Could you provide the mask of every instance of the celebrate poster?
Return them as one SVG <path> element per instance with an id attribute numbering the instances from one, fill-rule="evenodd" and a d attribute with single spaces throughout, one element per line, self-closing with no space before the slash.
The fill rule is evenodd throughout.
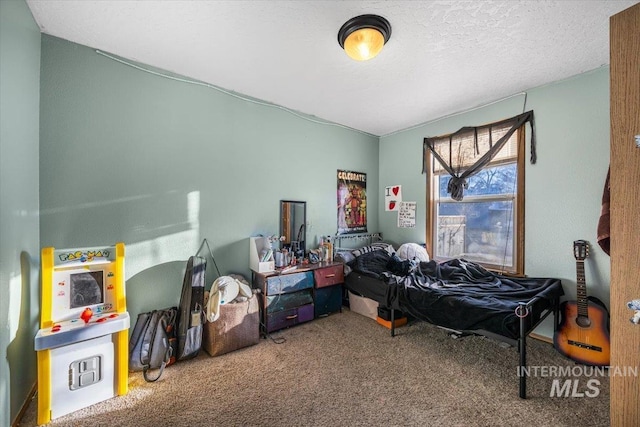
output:
<path id="1" fill-rule="evenodd" d="M 337 222 L 338 234 L 367 233 L 367 213 L 366 190 L 366 174 L 352 171 L 337 170 Z"/>

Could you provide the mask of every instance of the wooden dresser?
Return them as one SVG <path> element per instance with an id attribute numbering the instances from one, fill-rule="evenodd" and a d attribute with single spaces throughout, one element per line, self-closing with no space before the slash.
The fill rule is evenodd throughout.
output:
<path id="1" fill-rule="evenodd" d="M 308 321 L 342 310 L 342 285 L 344 280 L 343 265 L 339 263 L 324 263 L 301 265 L 296 268 L 285 273 L 278 271 L 266 273 L 253 273 L 253 287 L 260 290 L 262 332 L 267 333 Z"/>

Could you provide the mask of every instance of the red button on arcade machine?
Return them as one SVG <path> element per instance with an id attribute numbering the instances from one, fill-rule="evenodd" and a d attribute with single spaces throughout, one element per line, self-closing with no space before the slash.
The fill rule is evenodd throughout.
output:
<path id="1" fill-rule="evenodd" d="M 86 323 L 88 323 L 91 318 L 93 314 L 93 311 L 89 308 L 87 308 L 81 313 L 80 318 Z"/>

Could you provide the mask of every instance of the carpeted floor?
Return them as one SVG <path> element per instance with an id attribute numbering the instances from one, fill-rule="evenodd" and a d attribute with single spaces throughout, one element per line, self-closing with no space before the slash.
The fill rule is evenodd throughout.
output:
<path id="1" fill-rule="evenodd" d="M 372 320 L 347 310 L 273 334 L 287 340 L 282 344 L 264 339 L 257 345 L 218 357 L 210 357 L 204 352 L 195 359 L 170 366 L 158 383 L 145 383 L 140 373 L 130 374 L 129 393 L 51 421 L 51 426 L 294 426 L 517 426 L 609 426 L 609 378 L 596 376 L 552 377 L 541 368 L 528 382 L 528 400 L 518 398 L 518 351 L 491 339 L 473 336 L 454 340 L 443 330 L 422 322 L 414 322 L 397 330 L 398 336 L 391 338 L 389 331 Z M 577 366 L 557 353 L 550 344 L 530 339 L 527 352 L 529 366 L 573 368 Z M 568 380 L 577 380 L 576 397 L 550 397 L 554 379 L 562 386 Z M 31 402 L 20 426 L 36 426 L 36 398 Z"/>

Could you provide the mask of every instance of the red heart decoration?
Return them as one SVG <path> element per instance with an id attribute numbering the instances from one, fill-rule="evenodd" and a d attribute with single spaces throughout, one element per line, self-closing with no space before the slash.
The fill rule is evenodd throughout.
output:
<path id="1" fill-rule="evenodd" d="M 391 201 L 389 204 L 389 209 L 392 210 L 393 210 L 396 204 L 396 202 L 395 201 Z"/>
<path id="2" fill-rule="evenodd" d="M 394 187 L 393 186 L 392 191 L 394 194 L 395 195 L 397 196 L 398 195 L 399 187 Z"/>

